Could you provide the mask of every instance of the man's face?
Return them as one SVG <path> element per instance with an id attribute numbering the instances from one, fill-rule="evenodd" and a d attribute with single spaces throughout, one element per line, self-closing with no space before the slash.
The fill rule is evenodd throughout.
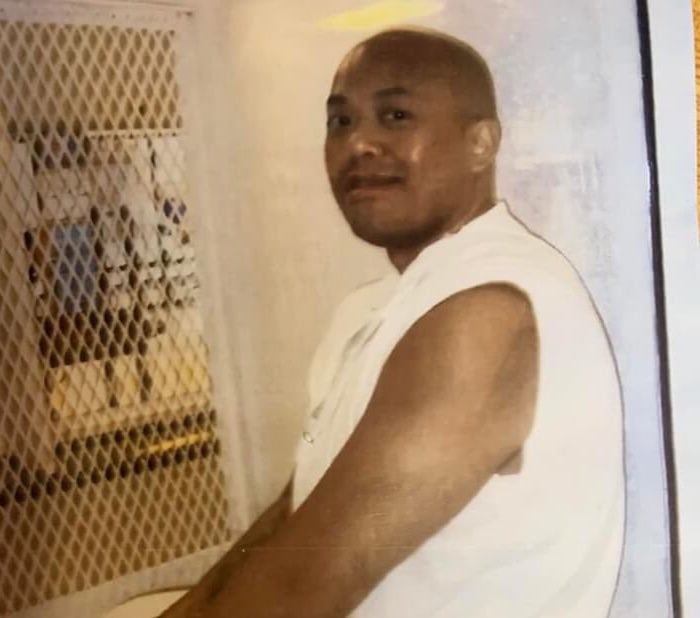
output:
<path id="1" fill-rule="evenodd" d="M 328 126 L 325 147 L 326 167 L 334 197 L 355 234 L 368 242 L 387 248 L 406 248 L 432 242 L 449 228 L 469 200 L 474 180 L 469 168 L 466 129 L 462 105 L 450 89 L 448 78 L 437 69 L 422 67 L 385 53 L 377 57 L 359 47 L 348 57 L 336 74 L 328 104 Z"/>

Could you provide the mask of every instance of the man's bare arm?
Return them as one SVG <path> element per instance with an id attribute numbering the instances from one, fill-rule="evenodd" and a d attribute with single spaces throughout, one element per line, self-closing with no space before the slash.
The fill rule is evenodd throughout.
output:
<path id="1" fill-rule="evenodd" d="M 290 515 L 291 505 L 292 483 L 290 482 L 279 497 L 251 526 L 248 530 L 220 560 L 207 572 L 203 578 L 180 599 L 163 614 L 160 618 L 194 618 L 198 616 L 205 616 L 204 608 L 222 589 L 232 578 L 235 571 L 247 556 L 247 552 L 264 542 L 271 537 L 284 520 Z"/>
<path id="2" fill-rule="evenodd" d="M 366 412 L 355 431 L 309 498 L 267 541 L 257 547 L 212 600 L 202 616 L 212 618 L 344 618 L 389 571 L 463 509 L 487 481 L 519 452 L 533 423 L 538 366 L 537 333 L 529 300 L 514 288 L 504 285 L 490 285 L 456 294 L 424 316 L 409 330 L 388 359 Z"/>

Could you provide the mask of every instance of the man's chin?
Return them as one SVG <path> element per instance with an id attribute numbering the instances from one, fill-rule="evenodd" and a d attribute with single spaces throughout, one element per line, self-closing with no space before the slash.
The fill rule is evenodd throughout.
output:
<path id="1" fill-rule="evenodd" d="M 388 250 L 401 250 L 423 245 L 435 236 L 436 227 L 439 228 L 441 222 L 437 220 L 425 222 L 409 221 L 400 215 L 411 211 L 412 207 L 404 202 L 390 199 L 382 199 L 375 198 L 350 202 L 345 199 L 341 205 L 341 211 L 355 236 L 371 245 Z"/>
<path id="2" fill-rule="evenodd" d="M 366 222 L 348 220 L 348 222 L 352 231 L 355 236 L 371 245 L 387 250 L 403 250 L 423 245 L 432 235 L 429 230 L 410 230 L 404 229 L 396 225 L 391 225 L 379 226 L 375 224 L 369 224 Z"/>

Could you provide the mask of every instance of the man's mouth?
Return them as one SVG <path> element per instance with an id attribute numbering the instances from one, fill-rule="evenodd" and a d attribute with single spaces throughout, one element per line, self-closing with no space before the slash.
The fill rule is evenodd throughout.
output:
<path id="1" fill-rule="evenodd" d="M 347 179 L 345 186 L 345 192 L 348 194 L 359 194 L 396 188 L 403 184 L 404 180 L 400 176 L 385 174 L 352 174 Z"/>

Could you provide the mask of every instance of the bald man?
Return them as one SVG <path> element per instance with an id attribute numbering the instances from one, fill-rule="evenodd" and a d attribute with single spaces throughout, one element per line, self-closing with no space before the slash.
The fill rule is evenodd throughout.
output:
<path id="1" fill-rule="evenodd" d="M 525 229 L 496 195 L 494 169 L 501 135 L 494 88 L 486 63 L 466 44 L 435 32 L 391 29 L 362 42 L 344 58 L 334 78 L 328 102 L 325 160 L 333 195 L 355 235 L 385 249 L 398 275 L 362 287 L 342 305 L 314 360 L 311 377 L 311 413 L 300 444 L 294 479 L 286 491 L 203 581 L 165 615 L 169 617 L 314 618 L 419 618 L 606 617 L 619 568 L 624 518 L 621 403 L 615 366 L 601 322 L 577 274 L 561 254 Z"/>

